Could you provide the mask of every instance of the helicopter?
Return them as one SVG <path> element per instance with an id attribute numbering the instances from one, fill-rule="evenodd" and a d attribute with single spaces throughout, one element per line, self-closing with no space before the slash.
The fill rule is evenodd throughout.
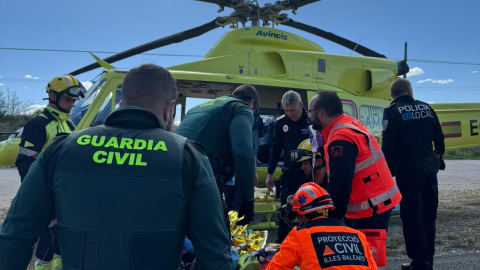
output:
<path id="1" fill-rule="evenodd" d="M 103 59 L 94 56 L 96 62 L 69 73 L 74 76 L 101 67 L 105 68 L 94 81 L 85 98 L 79 101 L 72 112 L 72 120 L 77 126 L 78 130 L 103 123 L 110 112 L 116 108 L 121 99 L 122 82 L 129 69 L 115 68 L 112 64 L 118 61 L 138 54 L 197 37 L 219 27 L 230 26 L 234 29 L 225 33 L 201 60 L 167 67 L 176 80 L 179 92 L 177 103 L 180 119 L 186 114 L 186 98 L 198 98 L 211 99 L 231 93 L 239 84 L 253 84 L 258 91 L 261 102 L 260 113 L 266 125 L 257 158 L 259 177 L 259 186 L 264 185 L 266 169 L 263 165 L 268 163 L 268 153 L 273 134 L 273 126 L 276 118 L 284 113 L 279 102 L 286 91 L 293 90 L 299 93 L 304 101 L 310 100 L 318 90 L 329 90 L 337 92 L 343 103 L 345 113 L 357 118 L 368 128 L 377 139 L 381 141 L 383 109 L 390 104 L 389 84 L 398 77 L 407 74 L 409 67 L 405 60 L 397 61 L 352 41 L 315 27 L 291 19 L 285 12 L 289 11 L 294 15 L 299 8 L 321 0 L 285 0 L 265 4 L 262 8 L 255 0 L 195 0 L 218 5 L 221 12 L 225 9 L 233 9 L 232 13 L 226 16 L 218 17 L 200 26 L 144 44 Z M 467 148 L 480 145 L 480 104 L 432 104 L 441 122 L 445 136 L 447 149 Z M 270 27 L 270 25 L 283 25 L 315 35 L 343 46 L 363 56 L 333 54 L 325 52 L 321 46 L 305 38 L 286 31 Z M 18 149 L 20 133 L 0 143 L 0 164 L 13 165 Z M 280 172 L 278 168 L 273 177 L 279 177 Z M 245 26 L 250 22 L 252 26 Z"/>

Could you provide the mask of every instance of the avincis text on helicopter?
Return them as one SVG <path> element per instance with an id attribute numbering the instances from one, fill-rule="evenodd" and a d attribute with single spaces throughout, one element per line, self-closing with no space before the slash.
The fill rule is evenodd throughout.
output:
<path id="1" fill-rule="evenodd" d="M 278 39 L 287 40 L 288 36 L 283 33 L 280 34 L 274 33 L 270 31 L 266 32 L 266 31 L 259 30 L 258 32 L 257 30 L 256 36 L 271 37 Z"/>

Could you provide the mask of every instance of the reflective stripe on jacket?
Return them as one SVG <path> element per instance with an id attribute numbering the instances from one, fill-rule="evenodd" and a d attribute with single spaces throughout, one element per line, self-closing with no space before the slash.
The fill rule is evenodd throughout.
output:
<path id="1" fill-rule="evenodd" d="M 348 203 L 346 217 L 352 219 L 357 219 L 371 217 L 374 211 L 378 214 L 382 213 L 392 208 L 399 203 L 402 197 L 398 188 L 389 171 L 385 158 L 377 141 L 364 125 L 354 118 L 347 115 L 342 115 L 338 117 L 323 130 L 322 134 L 326 142 L 324 148 L 328 149 L 330 143 L 338 139 L 338 137 L 348 138 L 358 147 L 358 154 L 355 159 L 355 170 L 352 185 L 352 190 Z M 325 151 L 325 155 L 327 170 L 330 174 L 329 161 L 329 151 Z"/>
<path id="2" fill-rule="evenodd" d="M 353 270 L 374 270 L 378 268 L 370 251 L 370 246 L 365 237 L 362 233 L 346 226 L 336 219 L 323 217 L 319 217 L 314 219 L 302 227 L 297 227 L 293 228 L 281 245 L 279 251 L 268 265 L 267 270 L 290 270 L 298 264 L 301 269 L 317 270 L 318 269 Z"/>

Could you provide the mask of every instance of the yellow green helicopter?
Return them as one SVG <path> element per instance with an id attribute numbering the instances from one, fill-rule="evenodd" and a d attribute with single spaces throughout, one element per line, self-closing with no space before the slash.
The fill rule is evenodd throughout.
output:
<path id="1" fill-rule="evenodd" d="M 106 58 L 102 60 L 95 56 L 97 62 L 69 73 L 76 75 L 101 67 L 105 68 L 94 81 L 85 98 L 79 101 L 72 112 L 72 119 L 80 130 L 103 122 L 109 113 L 115 109 L 121 99 L 122 82 L 128 70 L 116 68 L 111 63 L 148 51 L 196 37 L 216 28 L 232 25 L 235 29 L 225 33 L 201 60 L 168 67 L 170 71 L 177 81 L 179 96 L 177 102 L 180 118 L 185 115 L 187 98 L 202 98 L 211 99 L 228 94 L 240 84 L 253 84 L 259 92 L 261 103 L 260 112 L 266 125 L 258 159 L 259 187 L 264 185 L 268 155 L 275 119 L 283 113 L 280 103 L 282 95 L 290 89 L 297 91 L 305 102 L 311 99 L 317 90 L 329 90 L 336 91 L 343 101 L 345 112 L 357 118 L 368 127 L 377 138 L 381 139 L 383 109 L 388 106 L 391 99 L 389 92 L 389 84 L 399 76 L 405 75 L 410 69 L 405 61 L 396 61 L 354 42 L 318 28 L 295 21 L 282 12 L 291 10 L 294 15 L 297 9 L 320 0 L 292 0 L 278 1 L 260 6 L 257 1 L 247 0 L 197 0 L 220 5 L 220 10 L 230 8 L 234 10 L 230 15 L 216 18 L 200 26 L 141 45 Z M 445 136 L 447 149 L 465 148 L 480 145 L 480 104 L 432 104 L 440 119 Z M 283 25 L 302 30 L 339 44 L 363 56 L 342 55 L 326 53 L 322 47 L 303 37 L 264 25 L 276 25 Z M 0 165 L 13 166 L 18 150 L 19 134 L 14 135 L 0 143 Z M 278 177 L 280 173 L 278 169 L 274 176 Z M 252 26 L 244 26 L 250 21 Z"/>

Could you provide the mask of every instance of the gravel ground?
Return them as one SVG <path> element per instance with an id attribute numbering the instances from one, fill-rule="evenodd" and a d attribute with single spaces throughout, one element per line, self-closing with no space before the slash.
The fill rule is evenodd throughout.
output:
<path id="1" fill-rule="evenodd" d="M 435 269 L 442 270 L 460 269 L 465 270 L 475 270 L 480 269 L 480 171 L 480 160 L 447 160 L 447 167 L 445 171 L 440 171 L 438 175 L 439 181 L 439 208 L 437 222 L 437 234 L 435 264 Z M 401 263 L 410 262 L 405 254 L 401 224 L 399 216 L 393 216 L 390 221 L 387 244 L 388 269 L 400 269 Z M 20 184 L 19 176 L 16 168 L 10 168 L 0 167 L 0 222 L 2 222 L 13 198 Z M 274 241 L 276 237 L 276 231 L 271 230 L 269 234 L 269 241 Z M 266 189 L 257 189 L 257 196 L 262 197 Z"/>

